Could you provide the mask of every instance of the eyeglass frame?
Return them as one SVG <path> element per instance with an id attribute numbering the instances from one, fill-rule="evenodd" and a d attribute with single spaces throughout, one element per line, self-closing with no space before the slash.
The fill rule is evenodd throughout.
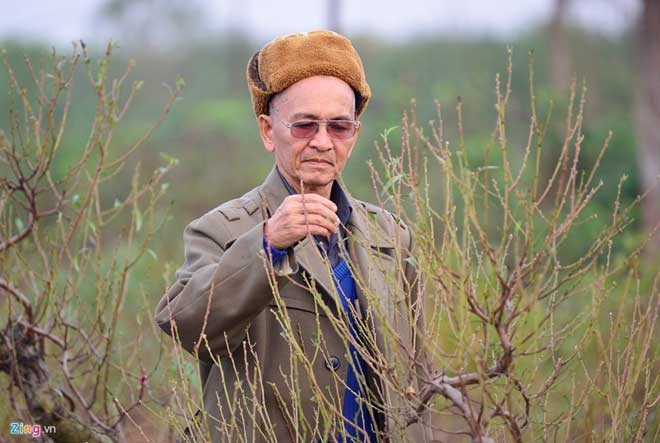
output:
<path id="1" fill-rule="evenodd" d="M 326 126 L 326 131 L 329 137 L 338 140 L 349 140 L 356 135 L 356 130 L 361 127 L 361 122 L 358 120 L 334 119 L 325 119 L 321 120 L 311 119 L 303 119 L 293 122 L 288 122 L 284 120 L 280 121 L 289 129 L 292 137 L 301 140 L 310 140 L 314 138 L 318 133 L 322 124 Z M 354 127 L 354 132 L 349 138 L 343 139 L 331 136 L 327 129 L 327 125 L 331 122 L 341 122 L 352 123 Z M 309 138 L 305 137 L 304 138 L 293 136 L 293 127 L 296 123 L 300 123 L 302 122 L 316 123 L 319 125 L 315 133 Z"/>

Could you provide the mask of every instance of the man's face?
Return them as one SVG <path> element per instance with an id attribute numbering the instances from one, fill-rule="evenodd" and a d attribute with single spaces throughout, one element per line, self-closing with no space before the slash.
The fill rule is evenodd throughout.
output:
<path id="1" fill-rule="evenodd" d="M 355 96 L 350 86 L 344 81 L 332 76 L 315 76 L 306 78 L 294 84 L 276 96 L 271 105 L 271 115 L 259 115 L 260 131 L 266 150 L 273 153 L 280 172 L 297 191 L 301 193 L 300 180 L 304 185 L 304 192 L 312 192 L 328 196 L 335 177 L 341 173 L 357 139 L 359 127 L 353 137 L 347 140 L 342 140 L 330 137 L 325 125 L 321 124 L 317 133 L 310 139 L 301 139 L 293 137 L 290 129 L 284 124 L 304 120 L 355 120 Z"/>

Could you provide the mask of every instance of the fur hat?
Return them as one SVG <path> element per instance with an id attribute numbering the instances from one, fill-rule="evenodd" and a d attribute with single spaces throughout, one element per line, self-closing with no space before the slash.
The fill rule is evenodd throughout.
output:
<path id="1" fill-rule="evenodd" d="M 346 82 L 354 90 L 356 98 L 356 115 L 359 116 L 365 109 L 370 98 L 371 93 L 360 57 L 348 39 L 332 31 L 320 30 L 306 33 L 291 34 L 274 39 L 253 55 L 248 63 L 246 75 L 254 110 L 256 115 L 267 114 L 269 101 L 272 96 L 284 90 L 293 84 L 305 78 L 317 75 L 325 75 L 334 76 Z"/>

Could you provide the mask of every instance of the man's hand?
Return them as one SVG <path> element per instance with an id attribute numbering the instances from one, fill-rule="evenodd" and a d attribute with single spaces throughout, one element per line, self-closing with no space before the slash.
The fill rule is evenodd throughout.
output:
<path id="1" fill-rule="evenodd" d="M 333 202 L 316 194 L 295 194 L 287 197 L 267 221 L 264 228 L 264 235 L 269 244 L 278 249 L 286 249 L 309 234 L 329 237 L 338 230 L 339 219 L 336 214 L 337 208 Z"/>

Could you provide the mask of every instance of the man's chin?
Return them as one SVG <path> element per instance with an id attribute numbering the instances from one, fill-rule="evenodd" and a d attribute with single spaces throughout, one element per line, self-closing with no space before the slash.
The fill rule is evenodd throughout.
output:
<path id="1" fill-rule="evenodd" d="M 311 189 L 323 188 L 332 184 L 334 180 L 335 176 L 333 175 L 317 174 L 303 177 L 303 183 L 306 188 Z"/>

